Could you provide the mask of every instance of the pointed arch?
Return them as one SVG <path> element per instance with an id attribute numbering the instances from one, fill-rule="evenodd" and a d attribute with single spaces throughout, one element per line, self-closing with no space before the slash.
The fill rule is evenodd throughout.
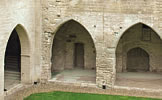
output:
<path id="1" fill-rule="evenodd" d="M 89 29 L 86 29 L 84 25 L 80 22 L 78 20 L 72 19 L 66 19 L 58 23 L 57 24 L 55 28 L 54 32 L 51 33 L 55 35 L 52 36 L 52 43 L 53 41 L 53 40 L 56 34 L 62 26 L 66 24 L 67 23 L 72 22 L 72 21 L 78 24 L 84 28 L 89 34 L 89 35 L 93 41 L 94 46 L 95 46 L 93 37 L 92 36 L 88 30 Z M 96 46 L 95 49 L 96 51 Z"/>
<path id="2" fill-rule="evenodd" d="M 30 41 L 26 30 L 21 24 L 17 24 L 19 25 L 16 25 L 15 29 L 17 32 L 20 39 L 21 47 L 22 47 L 22 51 L 21 55 L 29 55 L 30 53 Z"/>
<path id="3" fill-rule="evenodd" d="M 83 27 L 84 29 L 84 30 L 88 31 L 86 32 L 90 34 L 87 34 L 90 36 L 93 42 L 94 47 L 96 55 L 97 53 L 97 52 L 95 44 L 94 39 L 90 33 L 88 30 L 88 29 L 85 28 L 85 27 L 82 23 L 77 20 L 70 18 L 66 18 L 68 19 L 65 19 L 56 24 L 56 28 L 55 26 L 53 33 L 52 31 L 52 34 L 51 38 L 52 36 L 51 40 L 50 51 L 51 49 L 50 54 L 51 56 L 50 57 L 52 60 L 52 49 L 53 41 L 57 32 L 59 31 L 62 26 L 69 22 L 74 22 Z"/>
<path id="4" fill-rule="evenodd" d="M 21 80 L 20 78 L 21 83 L 30 83 L 31 78 L 30 73 L 30 41 L 26 30 L 21 24 L 17 24 L 14 28 L 10 34 L 9 39 L 8 37 L 8 42 L 6 47 L 6 52 L 7 50 L 7 49 L 11 49 L 9 48 L 7 48 L 9 42 L 12 43 L 10 42 L 15 42 L 15 44 L 19 45 L 21 46 L 17 48 L 20 49 L 19 56 L 20 54 L 20 59 L 18 60 L 18 58 L 16 61 L 20 62 L 20 70 L 21 74 L 20 72 Z M 14 37 L 13 36 L 17 38 L 18 39 L 19 43 L 17 44 L 16 42 L 17 40 L 13 39 L 15 40 L 10 40 Z M 15 48 L 12 48 L 14 50 L 15 52 Z M 13 60 L 17 58 L 13 58 L 12 58 Z M 5 61 L 6 62 L 7 62 L 6 58 Z M 13 64 L 12 62 L 11 64 L 12 66 Z M 15 66 L 16 66 L 18 65 L 14 65 Z"/>
<path id="5" fill-rule="evenodd" d="M 66 22 L 60 23 L 60 25 L 56 28 L 56 30 L 53 32 L 54 35 L 53 35 L 53 40 L 54 40 L 58 32 L 60 32 L 63 27 L 66 27 L 68 29 L 68 28 L 71 28 L 71 25 L 70 25 L 72 22 L 74 24 L 80 26 L 81 28 L 83 28 L 84 31 L 86 31 L 86 33 L 89 33 L 85 35 L 88 35 L 88 37 L 90 37 L 90 39 L 93 44 L 93 47 L 95 49 L 95 52 L 96 52 L 96 49 L 93 38 L 92 38 L 91 34 L 88 31 L 82 24 L 79 23 L 79 22 L 73 19 L 70 19 L 65 21 Z M 51 48 L 51 54 L 52 54 L 52 48 Z M 54 43 L 54 41 L 51 42 Z M 52 46 L 51 47 L 52 47 Z M 52 56 L 51 57 L 52 57 Z"/>
<path id="6" fill-rule="evenodd" d="M 128 26 L 130 27 L 127 28 L 122 30 L 122 35 L 121 33 L 118 39 L 118 43 L 116 45 L 115 58 L 116 56 L 116 66 L 115 64 L 116 72 L 116 79 L 115 84 L 122 86 L 128 86 L 132 84 L 128 83 L 131 81 L 129 80 L 133 80 L 133 77 L 129 78 L 131 77 L 126 77 L 129 76 L 131 76 L 130 72 L 134 77 L 134 74 L 140 74 L 137 72 L 139 72 L 147 76 L 148 72 L 151 75 L 150 73 L 161 72 L 162 65 L 161 61 L 162 57 L 162 47 L 161 45 L 162 43 L 160 30 L 159 32 L 158 29 L 154 27 L 151 27 L 151 24 L 147 24 L 140 22 Z M 140 76 L 138 76 L 136 81 L 134 81 L 135 84 L 139 82 L 140 82 Z M 125 79 L 123 81 L 122 75 L 126 75 Z M 150 82 L 152 81 L 148 81 L 148 83 Z M 146 86 L 142 86 L 142 88 L 144 87 Z M 157 84 L 156 81 L 155 84 Z"/>
<path id="7" fill-rule="evenodd" d="M 85 67 L 83 68 L 92 69 L 96 69 L 96 48 L 94 42 L 94 41 L 91 35 L 85 27 L 77 21 L 72 19 L 70 19 L 60 24 L 53 33 L 52 39 L 51 50 L 51 69 L 52 67 L 51 72 L 55 70 L 56 72 L 56 70 L 60 71 L 66 69 L 73 69 L 75 64 L 74 65 L 75 59 L 74 60 L 75 53 L 75 49 L 77 46 L 81 46 L 81 49 L 85 51 L 81 53 L 85 54 L 81 57 L 84 59 L 84 64 L 81 64 Z"/>
<path id="8" fill-rule="evenodd" d="M 125 47 L 124 48 L 124 52 L 125 52 L 129 52 L 127 51 L 134 47 L 140 47 L 145 49 L 145 52 L 146 50 L 149 54 L 151 58 L 150 62 L 151 64 L 150 70 L 152 71 L 156 69 L 156 70 L 159 68 L 155 69 L 157 68 L 152 68 L 154 67 L 153 62 L 153 60 L 155 52 L 154 53 L 155 49 L 154 51 L 152 47 L 151 49 L 149 42 L 150 44 L 150 42 L 143 41 L 142 38 L 144 37 L 141 37 L 141 40 L 134 40 L 135 38 L 136 37 L 137 38 L 136 35 L 131 32 L 133 31 L 129 32 L 129 30 L 138 26 L 141 25 L 140 27 L 144 27 L 143 26 L 146 28 L 146 27 L 149 28 L 152 33 L 150 34 L 153 35 L 154 35 L 159 42 L 158 41 L 159 45 L 161 40 L 160 34 L 157 33 L 157 30 L 156 30 L 148 25 L 144 23 L 140 22 L 136 23 L 132 25 L 131 25 L 126 29 L 124 29 L 124 30 L 120 36 L 119 40 L 118 38 L 118 43 L 117 43 L 115 51 L 116 59 L 116 69 L 118 69 L 117 66 L 121 66 L 121 65 L 121 64 L 118 65 L 117 61 L 119 61 L 121 63 L 125 70 L 126 66 L 126 64 L 121 62 L 127 62 L 124 60 L 127 60 L 125 56 L 126 56 L 126 53 L 124 53 L 122 54 L 121 58 L 119 55 L 121 55 L 121 52 L 122 53 L 120 49 L 121 49 L 121 46 L 123 45 L 127 46 Z M 124 36 L 125 38 L 125 34 L 129 40 L 129 41 L 122 39 Z M 134 38 L 129 39 L 131 38 L 128 37 L 131 37 L 131 36 L 136 36 Z M 120 72 L 124 69 L 121 68 L 118 68 L 120 69 L 119 73 Z M 123 44 L 122 45 L 121 44 L 119 47 L 119 42 L 120 44 L 121 42 Z M 143 34 L 142 31 L 143 31 L 142 29 L 141 34 Z M 123 43 L 122 42 L 122 41 L 126 41 L 124 42 Z M 140 31 L 137 29 L 136 29 L 136 30 Z M 149 37 L 152 38 L 152 37 L 153 36 Z M 133 32 L 136 33 L 138 32 Z M 154 44 L 156 44 L 155 42 Z M 128 46 L 129 44 L 129 48 Z M 157 66 L 159 66 L 158 64 Z"/>
<path id="9" fill-rule="evenodd" d="M 160 30 L 156 27 L 151 27 L 151 24 L 150 23 L 140 22 L 136 22 L 131 24 L 127 27 L 125 28 L 122 29 L 124 30 L 121 30 L 120 34 L 121 33 L 117 39 L 116 46 L 115 44 L 116 48 L 115 46 L 116 50 L 120 40 L 121 39 L 125 32 L 132 28 L 134 26 L 139 24 L 143 24 L 147 26 L 152 29 L 156 34 L 157 32 L 157 34 L 160 38 L 161 40 L 162 38 L 162 36 L 160 34 Z"/>
<path id="10" fill-rule="evenodd" d="M 140 71 L 149 71 L 150 68 L 148 67 L 150 67 L 149 62 L 149 54 L 146 52 L 148 51 L 146 51 L 140 47 L 136 47 L 131 49 L 127 52 L 127 69 L 126 67 L 127 71 L 133 72 Z"/>

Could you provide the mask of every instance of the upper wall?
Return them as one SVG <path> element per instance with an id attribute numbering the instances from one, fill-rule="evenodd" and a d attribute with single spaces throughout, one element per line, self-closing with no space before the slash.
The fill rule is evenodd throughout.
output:
<path id="1" fill-rule="evenodd" d="M 13 30 L 18 24 L 22 25 L 25 30 L 26 31 L 29 38 L 31 40 L 31 42 L 35 42 L 35 40 L 30 38 L 33 38 L 35 35 L 35 12 L 34 3 L 35 5 L 34 1 L 30 0 L 26 1 L 27 0 L 1 0 L 0 7 L 1 7 L 0 10 L 1 14 L 0 17 L 1 15 L 0 22 L 0 35 L 1 33 L 0 43 L 4 44 L 2 45 L 3 47 L 1 51 L 5 52 L 6 44 L 8 40 L 10 35 Z"/>
<path id="2" fill-rule="evenodd" d="M 159 17 L 162 12 L 160 5 L 161 2 L 158 0 L 105 0 L 55 0 L 44 0 L 46 1 L 42 1 L 43 11 L 43 29 L 45 33 L 52 32 L 56 30 L 57 25 L 69 19 L 75 19 L 86 27 L 94 39 L 95 41 L 102 42 L 109 42 L 105 45 L 107 45 L 107 47 L 116 47 L 116 43 L 111 44 L 113 43 L 111 42 L 115 42 L 117 41 L 112 39 L 108 38 L 111 37 L 115 38 L 119 36 L 120 38 L 120 32 L 124 29 L 128 28 L 131 25 L 137 22 L 142 22 L 150 24 L 152 28 L 152 26 L 161 27 L 159 23 L 160 17 Z"/>
<path id="3" fill-rule="evenodd" d="M 45 7 L 49 6 L 50 7 L 62 8 L 62 10 L 66 10 L 66 12 L 67 13 L 68 13 L 67 11 L 71 11 L 69 13 L 74 12 L 80 13 L 81 12 L 102 12 L 104 10 L 105 12 L 114 13 L 124 13 L 133 14 L 137 13 L 152 14 L 155 9 L 156 9 L 156 4 L 159 3 L 155 0 L 123 0 L 105 0 L 107 1 L 95 0 L 92 1 L 88 0 L 54 0 L 56 1 L 50 0 L 44 1 L 43 6 Z"/>

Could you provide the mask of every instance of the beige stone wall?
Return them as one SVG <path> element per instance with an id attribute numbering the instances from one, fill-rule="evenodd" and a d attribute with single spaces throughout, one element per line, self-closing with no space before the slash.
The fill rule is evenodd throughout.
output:
<path id="1" fill-rule="evenodd" d="M 20 30 L 18 26 L 19 36 L 21 33 L 21 39 L 22 41 L 28 37 L 30 46 L 24 45 L 28 42 L 23 42 L 24 52 L 22 56 L 23 60 L 23 66 L 24 70 L 22 74 L 25 75 L 25 83 L 30 83 L 34 81 L 42 81 L 40 82 L 45 83 L 50 79 L 51 75 L 51 66 L 52 48 L 54 36 L 57 31 L 62 24 L 72 19 L 76 21 L 85 27 L 94 42 L 96 49 L 96 81 L 97 85 L 101 87 L 104 84 L 111 88 L 114 85 L 116 72 L 115 65 L 116 67 L 116 58 L 115 54 L 118 43 L 121 37 L 126 30 L 135 24 L 140 22 L 145 24 L 149 26 L 161 37 L 162 26 L 161 22 L 162 10 L 161 6 L 162 2 L 161 0 L 41 0 L 20 0 L 7 0 L 1 0 L 0 7 L 0 34 L 1 32 L 0 41 L 1 49 L 0 56 L 0 64 L 1 68 L 0 73 L 0 95 L 3 95 L 4 83 L 4 57 L 6 45 L 10 35 L 13 29 L 19 24 L 21 25 Z M 160 67 L 156 68 L 152 67 L 157 70 L 161 70 Z M 159 58 L 157 63 L 160 64 Z M 22 33 L 27 35 L 22 35 L 21 31 L 23 31 Z M 26 63 L 27 60 L 30 63 Z M 26 53 L 26 48 L 28 48 Z M 154 65 L 159 66 L 161 65 Z"/>
<path id="2" fill-rule="evenodd" d="M 42 3 L 43 16 L 42 20 L 43 24 L 43 36 L 42 45 L 43 43 L 42 58 L 44 59 L 42 62 L 42 82 L 44 82 L 50 78 L 51 64 L 51 60 L 50 62 L 51 57 L 52 41 L 53 40 L 52 33 L 53 33 L 58 29 L 61 24 L 71 19 L 75 20 L 85 27 L 88 31 L 92 38 L 95 44 L 96 50 L 96 67 L 97 71 L 96 75 L 97 75 L 96 79 L 98 87 L 104 84 L 105 84 L 110 87 L 114 85 L 115 79 L 115 75 L 116 71 L 115 67 L 116 63 L 115 51 L 120 38 L 125 31 L 130 27 L 135 24 L 141 22 L 149 26 L 155 30 L 159 36 L 162 36 L 161 29 L 160 18 L 161 10 L 160 6 L 162 2 L 162 1 L 158 0 L 106 0 L 108 1 L 94 0 L 59 0 L 55 1 L 51 0 L 47 0 Z M 46 51 L 51 51 L 47 55 Z"/>
<path id="3" fill-rule="evenodd" d="M 27 83 L 32 83 L 33 81 L 37 81 L 38 77 L 39 74 L 36 74 L 39 72 L 40 74 L 40 70 L 37 72 L 34 70 L 41 69 L 40 68 L 40 57 L 37 55 L 40 55 L 40 52 L 35 49 L 36 47 L 39 48 L 40 48 L 40 41 L 38 42 L 35 41 L 42 39 L 37 36 L 41 36 L 41 29 L 40 29 L 36 31 L 36 27 L 37 29 L 41 26 L 39 25 L 38 27 L 38 18 L 36 22 L 37 11 L 36 13 L 35 11 L 38 7 L 40 10 L 40 2 L 39 0 L 35 1 L 31 0 L 1 0 L 0 7 L 0 31 L 1 36 L 0 37 L 0 51 L 1 49 L 0 56 L 0 80 L 0 95 L 3 96 L 4 86 L 4 60 L 5 52 L 8 40 L 10 35 L 14 28 L 15 28 L 18 33 L 21 43 L 21 59 L 22 63 L 21 64 L 22 72 L 21 74 L 22 84 Z M 36 69 L 35 66 L 36 59 L 39 60 L 38 64 L 37 65 L 38 68 Z M 35 5 L 35 4 L 37 4 L 36 8 Z M 40 39 L 35 39 L 38 38 Z"/>

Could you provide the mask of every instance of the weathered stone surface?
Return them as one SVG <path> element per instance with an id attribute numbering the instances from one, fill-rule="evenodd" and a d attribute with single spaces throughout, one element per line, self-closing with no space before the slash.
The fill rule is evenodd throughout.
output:
<path id="1" fill-rule="evenodd" d="M 99 86 L 105 85 L 109 87 L 113 87 L 115 80 L 116 72 L 122 72 L 121 63 L 123 62 L 122 55 L 118 55 L 116 53 L 118 44 L 120 44 L 119 40 L 128 29 L 134 25 L 138 23 L 142 23 L 147 25 L 153 29 L 161 39 L 162 37 L 162 0 L 25 0 L 12 0 L 8 1 L 4 0 L 1 0 L 0 7 L 0 35 L 1 33 L 0 40 L 0 64 L 1 68 L 0 73 L 0 96 L 4 94 L 4 57 L 7 44 L 8 40 L 13 29 L 18 25 L 22 26 L 18 28 L 19 32 L 18 33 L 21 41 L 22 51 L 22 84 L 26 83 L 30 83 L 37 82 L 45 83 L 51 78 L 52 54 L 52 49 L 53 41 L 57 32 L 63 24 L 70 20 L 73 20 L 77 22 L 82 26 L 83 26 L 93 41 L 96 57 L 88 56 L 92 54 L 87 52 L 87 66 L 96 66 L 96 85 Z M 150 49 L 148 51 L 151 57 L 150 65 L 151 63 L 151 71 L 162 71 L 161 62 L 161 57 L 158 55 L 161 55 L 161 43 L 158 42 L 153 46 L 143 44 L 139 46 Z M 72 64 L 70 62 L 72 57 L 66 57 L 67 68 L 71 68 Z M 138 42 L 125 47 L 129 49 L 138 44 Z M 94 59 L 97 61 L 91 60 L 89 61 L 89 59 Z M 88 38 L 86 42 L 90 42 Z M 119 49 L 119 54 L 122 53 Z M 67 45 L 70 47 L 73 45 Z M 68 47 L 69 53 L 71 53 Z M 119 46 L 120 49 L 122 48 Z M 125 64 L 122 65 L 125 66 Z"/>
<path id="2" fill-rule="evenodd" d="M 155 1 L 157 0 L 151 1 L 152 0 L 144 1 L 124 1 L 120 0 L 116 1 L 108 0 L 110 1 L 98 1 L 100 0 L 90 1 L 83 0 L 77 1 L 72 1 L 74 0 L 70 1 L 72 2 L 64 1 L 57 2 L 49 0 L 48 1 L 44 1 L 43 6 L 43 8 L 48 8 L 48 10 L 44 9 L 43 10 L 43 24 L 44 30 L 48 30 L 50 25 L 51 30 L 55 31 L 54 28 L 57 23 L 60 23 L 60 20 L 68 19 L 72 19 L 75 20 L 84 26 L 92 37 L 93 38 L 96 49 L 96 58 L 97 80 L 96 78 L 97 82 L 98 85 L 102 85 L 102 81 L 104 81 L 108 83 L 106 84 L 112 86 L 113 81 L 113 77 L 115 74 L 116 68 L 115 70 L 116 57 L 115 55 L 117 44 L 120 38 L 125 31 L 130 27 L 135 24 L 140 22 L 145 24 L 148 25 L 154 29 L 154 30 L 159 32 L 158 35 L 161 35 L 160 31 L 159 26 L 156 26 L 159 20 L 158 14 L 161 1 Z M 107 60 L 105 59 L 111 59 L 111 61 Z M 105 70 L 109 68 L 109 71 Z M 56 17 L 54 19 L 54 16 L 58 16 Z M 47 24 L 47 19 L 49 20 Z M 120 67 L 119 70 L 121 70 Z"/>

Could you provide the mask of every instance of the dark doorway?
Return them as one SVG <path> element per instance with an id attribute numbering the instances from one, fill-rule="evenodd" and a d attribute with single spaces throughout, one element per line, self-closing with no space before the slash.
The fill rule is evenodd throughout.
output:
<path id="1" fill-rule="evenodd" d="M 140 48 L 133 48 L 135 49 L 130 49 L 132 50 L 128 51 L 127 56 L 127 71 L 133 72 L 140 71 L 149 71 L 149 57 L 148 53 L 144 50 Z"/>
<path id="2" fill-rule="evenodd" d="M 17 33 L 16 30 L 13 30 L 13 31 L 8 41 L 8 42 L 5 54 L 5 70 L 18 71 L 19 72 L 21 71 L 20 67 L 21 69 L 20 64 L 20 59 L 21 55 L 20 57 L 21 52 L 20 41 Z"/>
<path id="3" fill-rule="evenodd" d="M 51 80 L 66 81 L 70 82 L 71 78 L 75 77 L 75 81 L 78 83 L 79 82 L 90 82 L 95 83 L 96 79 L 96 70 L 92 70 L 92 69 L 96 69 L 96 50 L 93 39 L 92 38 L 90 34 L 83 25 L 78 22 L 74 20 L 69 20 L 62 24 L 56 32 L 54 36 L 51 55 L 51 74 L 47 74 L 50 75 L 51 75 Z M 87 75 L 90 76 L 87 80 Z M 60 76 L 63 76 L 63 78 L 60 78 Z"/>
<path id="4" fill-rule="evenodd" d="M 8 89 L 12 87 L 13 85 L 18 83 L 19 81 L 20 83 L 21 75 L 20 76 L 21 68 L 21 52 L 20 41 L 17 33 L 15 29 L 14 29 L 11 34 L 7 44 L 5 55 L 4 67 L 5 71 L 4 78 L 5 76 L 5 89 Z"/>
<path id="5" fill-rule="evenodd" d="M 74 64 L 76 68 L 84 68 L 84 44 L 80 43 L 75 43 L 75 49 L 74 60 Z"/>

